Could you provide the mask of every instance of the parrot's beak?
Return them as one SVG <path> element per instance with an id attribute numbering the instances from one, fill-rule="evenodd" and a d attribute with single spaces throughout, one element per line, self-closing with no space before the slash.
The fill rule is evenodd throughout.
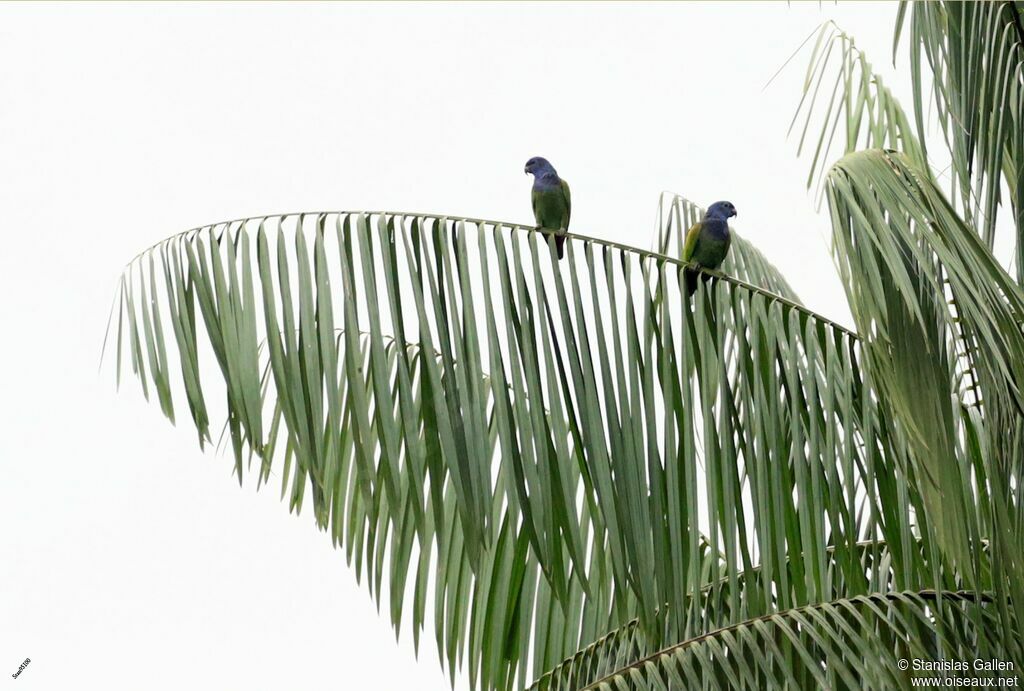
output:
<path id="1" fill-rule="evenodd" d="M 529 174 L 530 172 L 528 168 L 524 168 L 524 174 L 530 175 Z"/>

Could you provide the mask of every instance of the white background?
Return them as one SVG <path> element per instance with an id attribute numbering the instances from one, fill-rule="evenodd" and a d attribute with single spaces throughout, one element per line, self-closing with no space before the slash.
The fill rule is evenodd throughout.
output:
<path id="1" fill-rule="evenodd" d="M 830 17 L 855 35 L 882 74 L 890 75 L 893 4 L 728 4 L 716 5 L 299 5 L 0 6 L 0 686 L 30 689 L 446 689 L 429 626 L 417 662 L 407 633 L 397 644 L 389 624 L 308 515 L 290 516 L 274 491 L 239 490 L 229 458 L 199 451 L 186 424 L 173 429 L 130 381 L 116 394 L 110 368 L 97 372 L 104 327 L 120 269 L 136 252 L 181 229 L 240 216 L 299 210 L 380 209 L 437 212 L 530 222 L 529 181 L 521 172 L 527 157 L 544 154 L 573 186 L 573 231 L 649 248 L 658 194 L 668 188 L 703 204 L 726 197 L 740 209 L 735 225 L 777 264 L 809 307 L 849 324 L 848 310 L 828 252 L 827 224 L 804 185 L 809 161 L 797 159 L 785 132 L 800 95 L 806 51 L 766 90 L 764 84 L 815 27 Z M 18 680 L 10 678 L 26 656 L 33 660 Z M 910 106 L 905 82 L 895 79 L 896 90 Z"/>

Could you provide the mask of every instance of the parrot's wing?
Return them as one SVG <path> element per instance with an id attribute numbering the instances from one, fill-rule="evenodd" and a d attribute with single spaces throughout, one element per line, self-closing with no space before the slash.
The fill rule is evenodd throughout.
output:
<path id="1" fill-rule="evenodd" d="M 571 213 L 571 195 L 568 183 L 563 178 L 561 181 L 561 188 L 564 196 L 565 204 L 564 222 L 561 228 L 568 229 Z"/>
<path id="2" fill-rule="evenodd" d="M 684 262 L 691 262 L 700 234 L 702 224 L 699 220 L 687 232 L 684 245 L 682 258 Z"/>

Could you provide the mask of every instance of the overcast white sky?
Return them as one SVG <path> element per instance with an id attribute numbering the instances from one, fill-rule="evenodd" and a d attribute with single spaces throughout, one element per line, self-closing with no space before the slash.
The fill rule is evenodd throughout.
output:
<path id="1" fill-rule="evenodd" d="M 893 3 L 812 4 L 332 5 L 0 5 L 0 482 L 0 688 L 51 689 L 447 689 L 429 631 L 417 662 L 409 635 L 396 642 L 390 626 L 309 516 L 291 517 L 275 493 L 238 488 L 229 458 L 199 451 L 189 428 L 172 428 L 132 385 L 115 394 L 111 372 L 96 373 L 107 314 L 121 268 L 137 251 L 181 229 L 238 216 L 319 209 L 380 209 L 437 212 L 530 222 L 526 158 L 544 154 L 573 186 L 573 231 L 645 247 L 651 245 L 658 192 L 672 189 L 702 204 L 726 197 L 740 209 L 735 225 L 775 263 L 810 307 L 849 324 L 848 310 L 828 252 L 827 226 L 804 187 L 807 166 L 784 135 L 799 96 L 806 52 L 765 91 L 764 84 L 815 27 L 830 18 L 855 35 L 881 73 L 890 75 Z M 10 677 L 27 656 L 32 662 L 16 681 Z"/>

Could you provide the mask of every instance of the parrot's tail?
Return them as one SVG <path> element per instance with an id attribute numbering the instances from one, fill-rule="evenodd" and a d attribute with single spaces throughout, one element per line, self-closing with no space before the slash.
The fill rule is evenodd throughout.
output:
<path id="1" fill-rule="evenodd" d="M 566 239 L 564 236 L 556 236 L 556 246 L 558 259 L 561 260 L 564 255 L 564 247 Z"/>
<path id="2" fill-rule="evenodd" d="M 691 268 L 684 269 L 686 290 L 688 298 L 692 296 L 696 290 L 699 281 L 707 281 L 710 277 L 702 272 L 699 272 Z"/>

